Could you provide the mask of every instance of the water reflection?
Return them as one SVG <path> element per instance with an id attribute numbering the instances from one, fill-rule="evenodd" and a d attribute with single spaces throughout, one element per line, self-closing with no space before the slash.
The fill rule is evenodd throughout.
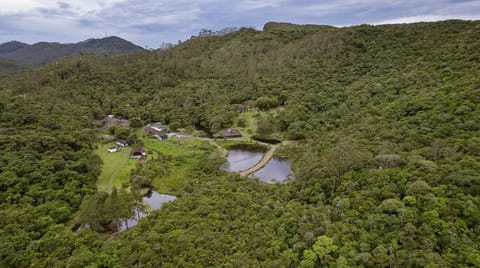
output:
<path id="1" fill-rule="evenodd" d="M 269 183 L 282 182 L 286 182 L 289 178 L 293 178 L 293 172 L 291 168 L 291 160 L 274 157 L 267 163 L 267 165 L 255 173 L 249 176 L 252 177 L 258 177 L 261 181 Z"/>
<path id="2" fill-rule="evenodd" d="M 293 172 L 291 168 L 292 161 L 291 160 L 274 157 L 262 168 L 248 177 L 257 177 L 262 181 L 267 183 L 284 182 L 293 177 Z M 223 170 L 233 172 L 238 172 L 246 170 L 256 164 L 262 159 L 263 153 L 241 149 L 228 149 L 227 163 L 220 168 Z"/>
<path id="3" fill-rule="evenodd" d="M 253 166 L 257 163 L 262 159 L 263 153 L 261 152 L 254 152 L 245 150 L 237 149 L 228 150 L 227 162 L 222 168 L 223 170 L 233 172 L 237 172 L 245 170 Z"/>
<path id="4" fill-rule="evenodd" d="M 151 194 L 144 197 L 143 198 L 143 203 L 149 206 L 153 210 L 157 210 L 161 208 L 164 203 L 171 201 L 172 201 L 177 198 L 176 197 L 172 195 L 161 194 L 155 191 L 151 191 Z M 126 225 L 125 221 L 121 221 L 118 232 L 122 232 L 126 230 L 127 230 L 127 224 L 129 229 L 137 224 L 139 219 L 144 217 L 148 214 L 146 212 L 138 211 L 135 208 L 135 216 L 129 219 L 128 219 Z"/>

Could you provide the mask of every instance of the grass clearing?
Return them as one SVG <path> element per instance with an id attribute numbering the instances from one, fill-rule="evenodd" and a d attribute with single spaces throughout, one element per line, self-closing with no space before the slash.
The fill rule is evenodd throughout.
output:
<path id="1" fill-rule="evenodd" d="M 110 191 L 110 182 L 112 187 L 121 188 L 124 183 L 128 183 L 129 181 L 130 170 L 133 169 L 138 161 L 138 159 L 130 159 L 129 157 L 131 149 L 130 147 L 121 148 L 121 150 L 112 154 L 106 150 L 112 145 L 110 144 L 99 145 L 99 148 L 94 152 L 100 156 L 103 162 L 102 169 L 100 175 L 97 180 L 97 191 Z"/>
<path id="2" fill-rule="evenodd" d="M 234 127 L 242 132 L 243 136 L 247 138 L 250 138 L 257 133 L 257 124 L 259 119 L 263 116 L 277 116 L 279 112 L 279 109 L 275 108 L 267 111 L 258 111 L 254 109 L 250 109 L 245 112 L 239 114 L 236 121 L 235 120 L 235 125 Z M 244 120 L 246 124 L 245 123 L 245 127 L 241 127 L 237 124 L 239 120 Z"/>
<path id="3" fill-rule="evenodd" d="M 205 155 L 219 150 L 208 141 L 197 140 L 193 139 L 184 139 L 174 138 L 166 140 L 160 140 L 147 134 L 142 129 L 137 132 L 138 141 L 145 147 L 148 155 L 155 155 L 157 159 L 163 159 L 155 163 L 155 165 L 161 165 L 163 170 L 165 170 L 165 174 L 155 177 L 152 181 L 152 185 L 158 192 L 177 195 L 181 192 L 185 185 L 188 181 L 195 178 L 197 173 L 198 167 L 203 163 Z"/>
<path id="4" fill-rule="evenodd" d="M 137 136 L 140 142 L 146 149 L 154 152 L 163 154 L 167 156 L 178 156 L 187 155 L 197 150 L 213 150 L 213 145 L 206 141 L 191 139 L 172 138 L 167 140 L 160 140 L 156 138 L 145 133 L 143 129 L 142 129 L 137 132 Z"/>

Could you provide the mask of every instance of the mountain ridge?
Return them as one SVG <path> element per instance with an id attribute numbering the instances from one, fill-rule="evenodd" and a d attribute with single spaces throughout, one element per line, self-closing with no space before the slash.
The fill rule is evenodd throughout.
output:
<path id="1" fill-rule="evenodd" d="M 62 57 L 76 54 L 85 53 L 116 55 L 132 53 L 144 50 L 143 48 L 131 42 L 116 36 L 107 37 L 98 39 L 92 38 L 75 43 L 44 42 L 44 41 L 31 44 L 24 43 L 19 41 L 12 41 L 0 44 L 0 58 L 3 58 L 24 64 L 35 66 L 41 66 Z"/>

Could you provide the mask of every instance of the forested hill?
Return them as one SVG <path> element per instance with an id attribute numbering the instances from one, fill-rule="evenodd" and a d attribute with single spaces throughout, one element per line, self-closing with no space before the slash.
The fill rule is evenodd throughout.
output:
<path id="1" fill-rule="evenodd" d="M 65 56 L 82 53 L 90 53 L 111 55 L 126 54 L 142 50 L 144 49 L 130 42 L 115 36 L 98 39 L 90 39 L 74 44 L 67 44 L 44 42 L 35 43 L 31 45 L 16 41 L 8 42 L 0 45 L 0 58 L 4 58 L 30 65 L 36 66 L 43 65 Z"/>
<path id="2" fill-rule="evenodd" d="M 0 88 L 0 266 L 17 267 L 253 267 L 480 267 L 480 21 L 453 21 L 376 26 L 364 25 L 343 28 L 306 26 L 271 23 L 262 31 L 246 28 L 226 35 L 195 37 L 172 48 L 114 57 L 87 55 L 67 57 L 59 62 L 1 79 Z M 180 129 L 192 133 L 199 129 L 214 136 L 224 128 L 246 125 L 242 111 L 256 112 L 252 136 L 289 141 L 279 146 L 279 154 L 294 160 L 295 179 L 283 184 L 267 184 L 217 169 L 219 162 L 214 148 L 204 145 L 198 149 L 187 148 L 185 155 L 170 155 L 176 150 L 158 154 L 158 159 L 132 169 L 131 178 L 160 181 L 154 188 L 173 178 L 181 182 L 170 188 L 178 199 L 152 213 L 132 229 L 114 237 L 99 230 L 70 231 L 86 207 L 113 199 L 106 193 L 96 193 L 95 183 L 102 167 L 99 157 L 92 153 L 98 144 L 92 121 L 111 114 L 130 119 L 134 128 L 152 122 L 163 122 L 172 130 Z M 137 143 L 136 129 L 127 129 L 128 138 Z"/>
<path id="3" fill-rule="evenodd" d="M 20 63 L 5 59 L 0 59 L 0 76 L 3 76 L 8 75 L 13 73 L 18 72 L 28 67 L 23 64 L 20 64 Z"/>

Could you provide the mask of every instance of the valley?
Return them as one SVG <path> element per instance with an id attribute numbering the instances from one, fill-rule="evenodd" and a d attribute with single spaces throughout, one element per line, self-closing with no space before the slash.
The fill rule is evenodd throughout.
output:
<path id="1" fill-rule="evenodd" d="M 339 27 L 267 23 L 263 30 L 240 28 L 225 34 L 196 36 L 165 49 L 145 50 L 114 56 L 89 54 L 71 55 L 45 65 L 18 70 L 8 61 L 0 79 L 0 265 L 10 267 L 476 267 L 480 265 L 480 67 L 480 21 L 449 20 L 440 22 Z"/>

